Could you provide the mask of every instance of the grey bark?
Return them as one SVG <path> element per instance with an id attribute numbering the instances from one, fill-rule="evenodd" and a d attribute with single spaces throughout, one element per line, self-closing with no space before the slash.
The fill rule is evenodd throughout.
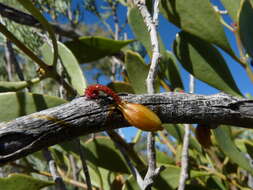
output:
<path id="1" fill-rule="evenodd" d="M 112 108 L 112 101 L 107 98 L 101 98 L 94 100 L 88 100 L 84 97 L 79 97 L 68 103 L 52 108 L 21 117 L 11 121 L 0 124 L 0 164 L 20 158 L 46 147 L 72 139 L 79 136 L 106 130 L 129 126 L 127 122 L 122 116 L 120 112 Z M 243 99 L 223 94 L 209 95 L 211 96 L 181 93 L 159 93 L 161 94 L 149 95 L 145 94 L 139 95 L 122 95 L 122 99 L 131 102 L 140 103 L 149 107 L 157 113 L 163 123 L 191 123 L 212 124 L 216 125 L 221 124 L 226 124 L 248 128 L 253 128 L 253 100 Z"/>

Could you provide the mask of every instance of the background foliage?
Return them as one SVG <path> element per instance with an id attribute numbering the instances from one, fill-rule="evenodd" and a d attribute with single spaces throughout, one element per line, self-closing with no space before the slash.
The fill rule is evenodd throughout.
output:
<path id="1" fill-rule="evenodd" d="M 131 1 L 119 0 L 106 0 L 102 1 L 90 0 L 83 1 L 71 0 L 42 0 L 36 1 L 8 0 L 1 0 L 0 2 L 31 15 L 38 20 L 42 27 L 35 27 L 14 22 L 12 18 L 0 16 L 0 122 L 7 121 L 24 115 L 64 103 L 82 94 L 88 84 L 101 82 L 106 83 L 117 92 L 138 93 L 146 93 L 145 79 L 148 73 L 150 56 L 152 55 L 149 34 L 138 10 Z M 197 79 L 218 90 L 236 96 L 244 96 L 240 89 L 241 81 L 234 81 L 231 65 L 227 60 L 228 54 L 237 66 L 245 70 L 245 77 L 253 82 L 253 75 L 251 65 L 251 61 L 253 54 L 252 24 L 253 12 L 253 0 L 221 0 L 217 2 L 205 0 L 160 0 L 160 13 L 172 27 L 177 27 L 178 35 L 168 36 L 174 42 L 169 45 L 159 37 L 160 48 L 162 56 L 159 66 L 159 72 L 156 81 L 156 91 L 188 91 L 186 74 L 190 73 Z M 233 189 L 253 189 L 252 177 L 253 173 L 252 159 L 253 151 L 252 131 L 235 128 L 231 126 L 223 126 L 212 130 L 211 147 L 205 148 L 200 145 L 194 134 L 195 126 L 191 126 L 189 178 L 187 182 L 187 189 L 214 189 L 218 190 Z M 139 188 L 120 152 L 112 141 L 102 132 L 91 136 L 81 137 L 81 145 L 86 154 L 92 184 L 95 189 L 120 189 L 127 190 Z M 45 157 L 46 150 L 42 150 L 17 161 L 8 164 L 0 168 L 0 187 L 9 190 L 15 186 L 16 190 L 29 189 L 33 190 L 42 188 L 55 189 L 48 166 L 48 161 Z M 157 134 L 157 155 L 158 165 L 167 166 L 155 182 L 153 189 L 177 189 L 180 171 L 180 156 L 184 132 L 182 124 L 164 124 L 165 129 Z M 68 189 L 72 190 L 81 188 L 86 189 L 85 177 L 82 168 L 76 141 L 72 141 L 50 147 L 49 150 L 57 165 L 58 172 L 63 179 Z M 141 173 L 145 173 L 147 163 L 145 147 L 146 134 L 138 130 L 134 136 L 127 145 L 137 156 L 140 161 L 133 160 L 135 166 Z M 74 37 L 69 34 L 60 34 L 52 27 L 56 24 L 78 31 L 79 37 Z M 85 14 L 90 14 L 98 20 L 99 24 L 93 22 L 85 23 Z M 231 36 L 235 37 L 237 44 L 237 49 L 231 47 Z M 217 4 L 228 11 L 224 13 L 217 9 Z M 134 39 L 129 39 L 129 33 L 134 33 Z M 146 0 L 147 5 L 151 5 L 151 0 Z M 247 97 L 252 98 L 249 93 Z"/>

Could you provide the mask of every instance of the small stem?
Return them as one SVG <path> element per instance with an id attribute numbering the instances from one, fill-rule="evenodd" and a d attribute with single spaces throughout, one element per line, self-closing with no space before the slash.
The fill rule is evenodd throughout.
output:
<path id="1" fill-rule="evenodd" d="M 50 152 L 46 147 L 44 150 L 44 155 L 46 159 L 47 160 L 49 165 L 49 169 L 54 181 L 55 181 L 56 185 L 56 189 L 59 190 L 67 190 L 62 178 L 58 174 L 56 167 L 55 161 L 54 161 Z"/>
<path id="2" fill-rule="evenodd" d="M 190 137 L 190 126 L 189 124 L 185 124 L 185 131 L 183 145 L 181 157 L 181 165 L 182 163 L 180 175 L 179 184 L 178 190 L 184 190 L 185 188 L 186 181 L 188 177 L 188 152 Z M 192 93 L 194 93 L 194 76 L 190 74 L 189 88 L 189 92 Z"/>
<path id="3" fill-rule="evenodd" d="M 154 94 L 155 92 L 155 80 L 158 68 L 158 63 L 160 55 L 159 48 L 158 38 L 157 27 L 158 23 L 159 7 L 159 0 L 154 0 L 153 5 L 153 18 L 150 14 L 145 3 L 145 1 L 139 0 L 134 0 L 135 5 L 137 6 L 141 14 L 148 29 L 152 46 L 152 54 L 151 63 L 148 75 L 146 80 L 147 90 L 148 94 Z M 149 162 L 148 170 L 144 179 L 144 182 L 142 188 L 143 190 L 147 190 L 150 189 L 154 182 L 154 178 L 159 175 L 160 172 L 163 168 L 164 167 L 156 168 L 156 161 L 155 140 L 155 134 L 151 132 L 149 134 L 148 132 L 147 147 L 147 154 Z"/>
<path id="4" fill-rule="evenodd" d="M 143 131 L 142 130 L 138 130 L 133 140 L 132 139 L 132 143 L 136 144 L 138 142 L 140 142 L 138 141 L 142 138 L 141 137 Z"/>
<path id="5" fill-rule="evenodd" d="M 92 186 L 90 176 L 88 169 L 88 167 L 86 161 L 84 149 L 82 147 L 80 141 L 80 139 L 76 139 L 76 143 L 77 143 L 79 149 L 80 157 L 82 164 L 83 170 L 86 180 L 87 188 L 88 190 L 92 190 Z"/>

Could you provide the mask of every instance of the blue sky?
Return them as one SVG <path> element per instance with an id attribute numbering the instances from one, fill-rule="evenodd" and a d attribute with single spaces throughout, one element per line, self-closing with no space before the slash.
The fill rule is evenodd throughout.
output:
<path id="1" fill-rule="evenodd" d="M 247 75 L 244 69 L 228 55 L 224 51 L 220 51 L 224 57 L 239 88 L 243 94 L 248 93 L 253 94 L 252 84 Z M 175 38 L 176 33 L 180 30 L 172 24 L 167 21 L 163 16 L 159 16 L 159 25 L 158 29 L 160 34 L 167 49 L 171 50 L 172 45 Z M 202 82 L 196 79 L 196 87 L 195 92 L 202 94 L 213 94 L 219 91 Z M 99 22 L 98 18 L 89 12 L 85 10 L 84 21 L 87 24 L 93 24 Z M 234 51 L 238 53 L 235 40 L 234 36 L 232 32 L 225 28 L 224 28 L 227 36 Z M 126 16 L 127 11 L 126 7 L 120 5 L 118 11 L 119 19 L 123 22 Z M 181 67 L 183 81 L 187 90 L 189 75 L 185 70 Z M 126 31 L 130 40 L 135 38 L 129 27 L 128 26 L 125 31 Z M 103 0 L 98 0 L 97 3 L 99 10 L 103 10 L 101 7 L 105 6 L 106 4 Z M 221 10 L 225 10 L 224 9 L 221 4 L 217 0 L 213 0 L 214 4 L 215 2 Z M 232 22 L 228 15 L 224 17 L 228 24 L 232 24 Z M 113 27 L 113 21 L 111 17 L 106 21 Z M 107 83 L 106 78 L 102 78 L 101 83 Z"/>
<path id="2" fill-rule="evenodd" d="M 253 94 L 252 84 L 246 73 L 244 69 L 228 55 L 222 51 L 221 52 L 229 67 L 236 83 L 239 88 L 243 94 L 249 93 Z M 172 24 L 167 21 L 164 17 L 160 16 L 159 19 L 159 25 L 158 30 L 167 49 L 171 50 L 172 45 L 175 38 L 176 34 L 180 30 Z M 195 88 L 195 93 L 204 94 L 213 94 L 219 92 L 219 91 L 200 81 L 196 79 Z M 89 12 L 85 10 L 84 21 L 87 24 L 93 24 L 99 22 L 98 18 Z M 228 39 L 231 45 L 233 50 L 238 54 L 238 52 L 234 36 L 232 32 L 225 28 L 224 28 Z M 124 21 L 127 11 L 126 7 L 120 5 L 118 11 L 120 21 Z M 187 92 L 188 88 L 189 74 L 181 67 L 181 69 L 183 81 Z M 125 135 L 126 133 L 128 139 L 133 135 L 136 130 L 133 128 L 123 129 Z M 97 3 L 99 10 L 103 10 L 101 8 L 106 4 L 103 0 L 98 0 Z M 127 27 L 125 31 L 126 31 L 130 39 L 134 39 L 134 36 L 129 27 Z M 224 10 L 223 6 L 216 0 L 211 0 L 220 8 L 218 9 Z M 233 24 L 229 16 L 224 16 L 225 21 L 229 24 Z M 107 78 L 102 78 L 100 82 L 103 84 L 107 84 L 109 82 Z M 111 17 L 106 21 L 113 27 L 113 21 Z"/>

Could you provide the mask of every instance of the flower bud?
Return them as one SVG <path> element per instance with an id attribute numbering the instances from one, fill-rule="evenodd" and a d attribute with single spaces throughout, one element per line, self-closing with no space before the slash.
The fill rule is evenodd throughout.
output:
<path id="1" fill-rule="evenodd" d="M 163 129 L 161 125 L 162 124 L 158 116 L 151 110 L 145 106 L 144 105 L 126 102 L 122 102 L 122 103 L 117 106 L 119 106 L 119 110 L 121 111 L 124 117 L 131 125 L 136 127 L 142 130 L 147 131 L 154 131 L 161 130 Z"/>

